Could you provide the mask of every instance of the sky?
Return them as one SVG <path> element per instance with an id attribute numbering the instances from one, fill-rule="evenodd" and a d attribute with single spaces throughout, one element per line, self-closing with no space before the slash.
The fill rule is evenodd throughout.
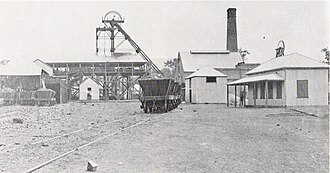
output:
<path id="1" fill-rule="evenodd" d="M 275 56 L 275 49 L 280 40 L 284 40 L 286 47 L 285 54 L 297 52 L 320 61 L 324 59 L 324 54 L 319 50 L 329 46 L 330 20 L 329 13 L 330 5 L 329 1 L 306 1 L 302 2 L 294 1 L 266 1 L 203 1 L 197 2 L 185 1 L 181 2 L 177 1 L 136 1 L 124 2 L 120 1 L 82 2 L 53 2 L 0 2 L 0 59 L 10 59 L 14 61 L 27 62 L 39 58 L 45 61 L 69 59 L 95 55 L 95 28 L 102 26 L 101 19 L 108 11 L 113 10 L 118 11 L 125 19 L 125 23 L 121 25 L 131 37 L 160 68 L 165 60 L 177 57 L 178 52 L 194 50 L 226 50 L 226 32 L 227 16 L 226 12 L 228 8 L 237 8 L 237 15 L 238 46 L 249 51 L 247 62 L 264 62 Z"/>

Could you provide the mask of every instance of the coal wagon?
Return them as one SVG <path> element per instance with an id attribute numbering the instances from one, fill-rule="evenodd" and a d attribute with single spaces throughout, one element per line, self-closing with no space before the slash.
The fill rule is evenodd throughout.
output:
<path id="1" fill-rule="evenodd" d="M 145 113 L 150 112 L 160 111 L 165 112 L 175 109 L 181 102 L 181 97 L 180 93 L 181 87 L 178 83 L 171 79 L 141 79 L 140 78 L 139 83 L 142 89 L 142 93 L 140 99 L 142 105 L 141 106 L 143 109 Z"/>

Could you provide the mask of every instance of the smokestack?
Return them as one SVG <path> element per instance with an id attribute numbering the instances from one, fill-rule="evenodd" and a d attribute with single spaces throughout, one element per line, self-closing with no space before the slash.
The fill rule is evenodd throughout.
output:
<path id="1" fill-rule="evenodd" d="M 236 18 L 236 8 L 229 8 L 227 11 L 227 50 L 229 50 L 231 52 L 236 52 L 238 51 L 237 42 L 237 35 Z"/>

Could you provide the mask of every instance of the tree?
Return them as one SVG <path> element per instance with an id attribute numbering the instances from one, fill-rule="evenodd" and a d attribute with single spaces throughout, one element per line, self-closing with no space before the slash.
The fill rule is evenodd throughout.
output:
<path id="1" fill-rule="evenodd" d="M 321 52 L 324 52 L 326 61 L 324 61 L 328 64 L 330 64 L 329 60 L 330 54 L 330 50 L 329 52 L 328 47 L 321 49 Z"/>
<path id="2" fill-rule="evenodd" d="M 239 48 L 239 50 L 238 50 L 242 58 L 243 63 L 245 63 L 246 57 L 246 55 L 251 54 L 246 50 L 241 49 L 243 48 Z"/>
<path id="3" fill-rule="evenodd" d="M 165 76 L 165 77 L 169 78 L 173 78 L 174 77 L 176 62 L 177 64 L 177 60 L 178 59 L 174 58 L 173 59 L 165 61 L 164 64 L 164 68 L 161 70 Z"/>

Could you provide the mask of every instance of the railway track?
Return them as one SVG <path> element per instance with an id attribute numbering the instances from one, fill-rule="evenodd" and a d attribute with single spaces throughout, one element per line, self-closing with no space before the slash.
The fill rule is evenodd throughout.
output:
<path id="1" fill-rule="evenodd" d="M 62 138 L 68 137 L 69 135 L 73 135 L 78 133 L 92 129 L 95 129 L 104 126 L 114 123 L 118 122 L 132 118 L 139 116 L 141 116 L 138 114 L 136 115 L 134 115 L 127 117 L 115 119 L 114 121 L 109 121 L 105 123 L 94 125 L 92 125 L 79 129 L 63 134 L 59 135 L 49 138 L 41 140 L 34 142 L 28 143 L 19 147 L 15 147 L 7 149 L 3 151 L 0 151 L 0 155 L 2 153 L 11 152 L 20 149 L 25 148 L 29 146 L 46 143 L 47 142 Z"/>
<path id="2" fill-rule="evenodd" d="M 85 144 L 79 146 L 69 151 L 59 155 L 36 166 L 25 171 L 23 172 L 26 173 L 31 173 L 41 168 L 46 166 L 51 163 L 68 155 L 85 147 L 95 143 L 99 141 L 112 136 L 120 133 L 121 132 L 129 129 L 144 123 L 148 121 L 150 121 L 150 119 L 147 119 L 147 120 L 136 122 L 138 123 L 133 124 L 109 134 L 96 139 L 89 142 Z"/>
<path id="3" fill-rule="evenodd" d="M 4 118 L 15 114 L 21 112 L 19 111 L 7 111 L 9 112 L 2 113 L 0 114 L 0 118 Z"/>
<path id="4" fill-rule="evenodd" d="M 132 116 L 117 119 L 105 123 L 92 125 L 84 128 L 75 130 L 68 133 L 63 134 L 39 141 L 26 144 L 12 150 L 4 152 L 2 153 L 7 154 L 19 155 L 30 156 L 24 158 L 31 158 L 28 162 L 26 160 L 18 158 L 16 164 L 24 165 L 40 163 L 41 160 L 43 162 L 32 168 L 26 170 L 25 172 L 33 172 L 49 164 L 54 161 L 64 157 L 74 152 L 75 151 L 92 144 L 96 142 L 124 131 L 134 127 L 151 120 L 150 114 L 138 114 L 136 115 L 130 115 Z"/>

